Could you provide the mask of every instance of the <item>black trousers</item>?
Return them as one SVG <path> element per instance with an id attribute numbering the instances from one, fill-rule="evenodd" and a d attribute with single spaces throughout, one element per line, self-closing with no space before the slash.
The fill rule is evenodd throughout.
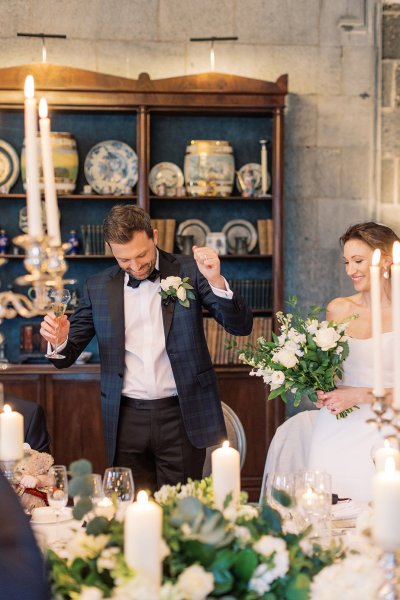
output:
<path id="1" fill-rule="evenodd" d="M 164 484 L 175 485 L 180 482 L 185 484 L 188 479 L 201 479 L 207 449 L 196 449 L 191 443 L 186 433 L 177 396 L 155 400 L 139 400 L 122 397 L 120 410 L 117 440 L 117 449 L 114 461 L 114 466 L 124 466 L 132 469 L 136 492 L 141 489 L 148 489 L 153 493 Z"/>

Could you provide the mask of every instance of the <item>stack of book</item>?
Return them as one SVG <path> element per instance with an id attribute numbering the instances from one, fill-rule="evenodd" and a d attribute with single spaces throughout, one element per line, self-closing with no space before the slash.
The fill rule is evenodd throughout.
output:
<path id="1" fill-rule="evenodd" d="M 238 292 L 245 300 L 248 305 L 253 309 L 269 310 L 272 306 L 272 281 L 268 279 L 230 279 L 229 284 L 232 290 Z"/>
<path id="2" fill-rule="evenodd" d="M 259 249 L 260 254 L 265 255 L 273 255 L 273 219 L 258 219 L 257 222 L 258 235 Z"/>
<path id="3" fill-rule="evenodd" d="M 172 253 L 174 248 L 176 221 L 175 219 L 152 219 L 151 221 L 153 229 L 158 229 L 158 241 L 157 246 L 164 251 Z"/>
<path id="4" fill-rule="evenodd" d="M 83 248 L 81 253 L 87 256 L 98 255 L 102 255 L 106 254 L 106 251 L 103 234 L 103 226 L 98 224 L 89 224 L 87 225 L 81 225 L 82 244 Z"/>
<path id="5" fill-rule="evenodd" d="M 271 340 L 272 322 L 272 318 L 264 318 L 258 317 L 254 319 L 252 333 L 248 336 L 233 336 L 229 334 L 212 318 L 205 318 L 203 322 L 208 347 L 213 363 L 217 365 L 235 365 L 242 364 L 238 357 L 241 349 L 248 343 L 255 344 L 259 337 L 263 337 L 268 340 Z M 237 344 L 235 348 L 228 348 L 234 340 Z"/>

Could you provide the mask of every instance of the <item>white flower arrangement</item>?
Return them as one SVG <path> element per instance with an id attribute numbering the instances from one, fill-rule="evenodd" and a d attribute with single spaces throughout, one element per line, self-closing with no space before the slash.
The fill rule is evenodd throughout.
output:
<path id="1" fill-rule="evenodd" d="M 178 300 L 179 304 L 187 309 L 190 305 L 189 299 L 195 299 L 195 294 L 191 291 L 195 288 L 189 284 L 189 277 L 182 278 L 177 276 L 169 276 L 169 277 L 162 279 L 160 283 L 161 289 L 160 293 L 162 300 L 165 305 L 168 305 L 170 301 Z"/>

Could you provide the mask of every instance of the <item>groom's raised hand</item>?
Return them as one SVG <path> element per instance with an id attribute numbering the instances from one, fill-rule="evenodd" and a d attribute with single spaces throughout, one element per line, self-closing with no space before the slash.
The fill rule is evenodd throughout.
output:
<path id="1" fill-rule="evenodd" d="M 226 290 L 225 281 L 220 272 L 220 260 L 218 255 L 215 250 L 209 247 L 203 247 L 193 246 L 192 248 L 195 260 L 198 268 L 201 273 L 214 288 Z"/>

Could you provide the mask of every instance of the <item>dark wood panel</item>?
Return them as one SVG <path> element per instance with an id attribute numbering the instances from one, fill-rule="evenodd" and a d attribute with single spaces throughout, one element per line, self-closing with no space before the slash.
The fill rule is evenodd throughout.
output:
<path id="1" fill-rule="evenodd" d="M 67 464 L 80 458 L 85 458 L 91 461 L 95 472 L 103 473 L 106 466 L 104 439 L 100 402 L 100 385 L 98 377 L 92 375 L 76 376 L 65 373 L 47 379 L 47 395 L 48 409 L 47 413 L 52 422 L 53 444 L 53 450 L 55 461 L 62 464 Z"/>

